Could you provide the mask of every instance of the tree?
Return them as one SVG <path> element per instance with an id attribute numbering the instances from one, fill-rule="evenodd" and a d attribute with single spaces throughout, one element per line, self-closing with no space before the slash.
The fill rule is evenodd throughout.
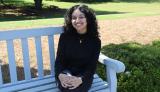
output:
<path id="1" fill-rule="evenodd" d="M 40 10 L 42 10 L 42 0 L 34 0 L 35 4 L 35 9 Z"/>
<path id="2" fill-rule="evenodd" d="M 1 3 L 5 5 L 4 1 L 2 0 L 0 0 Z"/>

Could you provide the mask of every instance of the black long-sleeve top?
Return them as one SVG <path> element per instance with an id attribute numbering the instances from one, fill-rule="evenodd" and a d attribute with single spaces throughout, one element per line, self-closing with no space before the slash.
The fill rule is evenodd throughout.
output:
<path id="1" fill-rule="evenodd" d="M 64 33 L 63 32 L 60 36 L 58 47 L 56 60 L 55 63 L 55 75 L 56 79 L 58 79 L 58 75 L 64 71 L 65 70 L 69 70 L 74 76 L 78 76 L 82 77 L 82 81 L 84 82 L 88 80 L 93 80 L 93 76 L 95 72 L 98 59 L 100 51 L 101 46 L 101 42 L 99 38 L 97 38 L 89 37 L 88 35 L 84 34 L 78 34 L 78 33 L 75 35 L 68 35 Z"/>

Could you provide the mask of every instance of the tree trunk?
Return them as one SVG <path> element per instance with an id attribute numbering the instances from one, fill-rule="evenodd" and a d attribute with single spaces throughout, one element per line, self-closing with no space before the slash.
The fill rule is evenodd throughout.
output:
<path id="1" fill-rule="evenodd" d="M 35 9 L 40 10 L 42 10 L 42 0 L 34 0 L 35 4 Z"/>
<path id="2" fill-rule="evenodd" d="M 2 6 L 5 6 L 6 8 L 7 4 L 5 4 L 4 0 L 0 0 L 0 3 L 4 5 Z"/>
<path id="3" fill-rule="evenodd" d="M 4 1 L 2 0 L 0 0 L 1 3 L 4 4 Z"/>

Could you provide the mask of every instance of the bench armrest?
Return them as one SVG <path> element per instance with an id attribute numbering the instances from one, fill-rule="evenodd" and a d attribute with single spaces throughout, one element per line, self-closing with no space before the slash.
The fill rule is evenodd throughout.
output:
<path id="1" fill-rule="evenodd" d="M 116 73 L 124 72 L 125 68 L 125 65 L 120 61 L 113 59 L 110 58 L 101 53 L 100 52 L 99 58 L 99 62 L 106 65 L 106 74 L 109 90 L 109 92 L 117 92 L 117 78 Z"/>
<path id="2" fill-rule="evenodd" d="M 117 73 L 124 72 L 125 68 L 125 65 L 120 61 L 113 59 L 110 58 L 101 53 L 100 52 L 99 58 L 99 62 L 106 65 L 106 66 L 111 68 L 117 72 Z"/>

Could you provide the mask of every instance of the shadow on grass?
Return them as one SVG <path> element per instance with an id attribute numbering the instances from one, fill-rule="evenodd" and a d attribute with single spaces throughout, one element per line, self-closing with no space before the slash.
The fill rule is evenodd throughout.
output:
<path id="1" fill-rule="evenodd" d="M 0 9 L 2 9 L 2 11 L 0 11 L 0 22 L 7 21 L 13 21 L 28 20 L 38 19 L 55 18 L 59 18 L 63 17 L 66 11 L 66 9 L 62 9 L 56 6 L 51 6 L 43 8 L 41 11 L 36 10 L 34 7 L 35 6 L 28 6 L 22 7 L 10 6 L 8 7 L 0 6 Z"/>
<path id="2" fill-rule="evenodd" d="M 51 6 L 44 8 L 42 9 L 44 10 L 38 11 L 36 9 L 35 10 L 33 6 L 26 6 L 22 8 L 18 8 L 18 7 L 16 8 L 12 6 L 13 7 L 12 9 L 8 9 L 6 8 L 2 11 L 0 11 L 0 22 L 7 21 L 14 21 L 27 20 L 42 19 L 57 18 L 63 18 L 65 13 L 67 9 L 62 9 L 56 6 Z M 113 12 L 107 11 L 95 11 L 97 15 L 101 15 L 114 14 L 122 14 L 127 12 L 121 12 L 111 11 Z"/>
<path id="3" fill-rule="evenodd" d="M 11 82 L 9 70 L 9 64 L 3 64 L 5 65 L 1 65 L 2 74 L 3 82 L 4 83 L 10 83 Z M 22 67 L 16 67 L 17 71 L 17 77 L 18 81 L 23 80 L 25 79 L 24 72 L 24 68 Z M 38 74 L 38 70 L 34 68 L 32 68 L 30 69 L 31 73 L 31 77 L 34 78 L 38 77 L 37 74 Z M 50 75 L 50 70 L 44 70 L 44 77 L 46 75 Z"/>
<path id="4" fill-rule="evenodd" d="M 36 19 L 51 18 L 56 18 L 63 17 L 63 16 L 66 11 L 66 9 L 62 9 L 56 6 L 52 5 L 49 6 L 43 5 L 43 9 L 40 11 L 35 9 L 34 4 L 35 3 L 25 2 L 27 1 L 13 0 L 15 1 L 9 0 L 5 0 L 5 2 L 4 2 L 5 4 L 1 4 L 0 2 L 0 22 L 7 21 L 12 21 L 27 20 Z"/>
<path id="5" fill-rule="evenodd" d="M 96 13 L 96 15 L 102 15 L 115 14 L 121 14 L 130 13 L 128 12 L 123 12 L 111 11 L 95 11 Z"/>
<path id="6" fill-rule="evenodd" d="M 14 3 L 10 3 L 6 5 L 4 5 L 0 4 L 0 22 L 9 21 L 16 21 L 27 20 L 42 19 L 57 18 L 63 18 L 65 13 L 67 9 L 59 8 L 58 6 L 52 5 L 48 6 L 44 6 L 42 10 L 40 11 L 36 10 L 33 5 L 34 4 L 22 2 L 23 3 L 25 4 L 19 5 L 15 4 L 19 2 L 12 2 Z M 110 11 L 112 12 L 108 11 L 95 11 L 97 15 L 101 15 L 114 14 L 122 14 L 127 12 L 122 12 Z"/>

